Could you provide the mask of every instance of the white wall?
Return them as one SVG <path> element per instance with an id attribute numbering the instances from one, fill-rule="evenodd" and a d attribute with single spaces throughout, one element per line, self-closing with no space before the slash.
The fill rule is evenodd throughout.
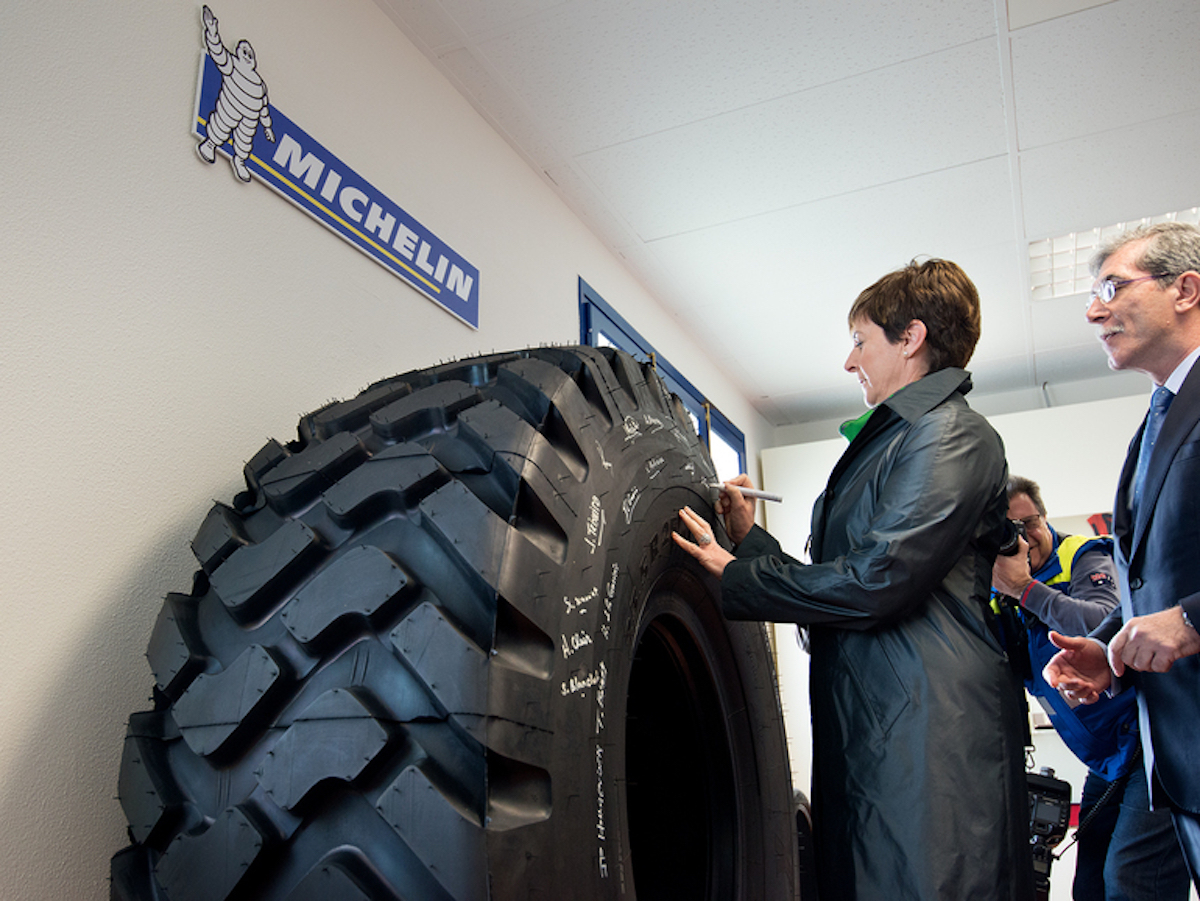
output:
<path id="1" fill-rule="evenodd" d="M 1004 441 L 1010 472 L 1031 478 L 1040 485 L 1050 521 L 1064 522 L 1111 510 L 1115 488 L 1128 443 L 1138 427 L 1149 403 L 1150 381 L 1146 381 L 1146 396 L 1121 398 L 989 417 Z M 768 449 L 762 453 L 764 487 L 786 497 L 782 505 L 764 504 L 766 526 L 785 548 L 798 557 L 808 538 L 813 501 L 824 489 L 827 477 L 847 444 L 840 438 Z M 777 630 L 781 692 L 787 726 L 794 784 L 806 792 L 811 778 L 811 736 L 808 702 L 808 658 L 796 645 L 794 627 L 780 625 Z M 1051 765 L 1060 770 L 1069 769 L 1069 754 L 1060 763 L 1057 749 L 1050 749 L 1056 736 L 1039 736 L 1039 765 Z M 1074 772 L 1068 779 L 1078 791 L 1083 778 Z M 1047 744 L 1044 762 L 1040 745 Z"/>
<path id="2" fill-rule="evenodd" d="M 0 14 L 0 192 L 6 222 L 0 247 L 0 369 L 6 435 L 0 457 L 0 636 L 0 720 L 0 897 L 7 899 L 106 899 L 109 855 L 125 844 L 124 819 L 115 798 L 125 719 L 146 706 L 152 680 L 142 654 L 164 593 L 188 588 L 194 565 L 187 545 L 212 501 L 239 491 L 241 465 L 269 438 L 293 438 L 298 415 L 391 374 L 470 354 L 578 339 L 577 276 L 583 276 L 746 431 L 752 456 L 770 428 L 542 182 L 445 82 L 370 0 L 212 0 L 225 42 L 251 39 L 274 104 L 481 269 L 481 328 L 470 330 L 260 185 L 237 183 L 223 158 L 211 167 L 198 161 L 189 131 L 202 38 L 199 3 L 8 1 Z"/>

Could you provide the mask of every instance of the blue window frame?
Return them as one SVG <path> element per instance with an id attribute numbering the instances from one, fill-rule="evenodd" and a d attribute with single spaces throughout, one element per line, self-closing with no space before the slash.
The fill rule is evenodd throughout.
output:
<path id="1" fill-rule="evenodd" d="M 651 362 L 669 389 L 678 396 L 692 419 L 697 432 L 708 448 L 719 477 L 725 480 L 745 471 L 745 435 L 647 341 L 584 280 L 579 278 L 580 342 L 592 346 L 611 346 L 626 351 L 642 362 Z"/>

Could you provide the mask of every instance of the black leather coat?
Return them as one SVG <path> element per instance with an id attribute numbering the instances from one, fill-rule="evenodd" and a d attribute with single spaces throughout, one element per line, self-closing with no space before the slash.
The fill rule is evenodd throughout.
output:
<path id="1" fill-rule="evenodd" d="M 984 617 L 1001 520 L 1005 515 L 1007 466 L 999 435 L 964 402 L 971 380 L 964 370 L 946 368 L 909 385 L 880 405 L 836 466 L 813 514 L 811 566 L 784 555 L 775 539 L 757 526 L 740 545 L 722 580 L 723 608 L 729 618 L 792 622 L 809 627 L 811 712 L 815 747 L 812 795 L 819 892 L 822 899 L 1028 899 L 1033 898 L 1020 688 Z"/>

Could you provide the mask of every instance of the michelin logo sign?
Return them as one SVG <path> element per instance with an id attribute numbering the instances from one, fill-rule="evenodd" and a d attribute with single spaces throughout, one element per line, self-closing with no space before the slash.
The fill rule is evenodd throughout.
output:
<path id="1" fill-rule="evenodd" d="M 215 15 L 206 5 L 203 9 L 205 53 L 201 61 L 194 122 L 198 156 L 207 163 L 214 163 L 218 152 L 228 157 L 236 178 L 246 183 L 255 177 L 471 327 L 478 327 L 478 270 L 268 102 L 267 87 L 257 69 L 257 57 L 250 43 L 243 39 L 231 50 L 222 43 Z"/>

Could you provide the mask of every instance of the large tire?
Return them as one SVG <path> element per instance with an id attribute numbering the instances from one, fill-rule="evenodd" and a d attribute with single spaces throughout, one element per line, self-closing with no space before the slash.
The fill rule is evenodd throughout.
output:
<path id="1" fill-rule="evenodd" d="M 201 567 L 190 593 L 167 596 L 147 652 L 156 683 L 154 710 L 130 717 L 119 788 L 133 844 L 112 858 L 112 897 L 120 901 L 228 899 L 403 899 L 409 901 L 642 898 L 687 901 L 790 899 L 798 896 L 796 826 L 771 657 L 761 624 L 727 623 L 718 611 L 718 585 L 670 541 L 682 504 L 710 513 L 712 467 L 678 401 L 668 396 L 651 370 L 622 354 L 588 348 L 546 348 L 472 359 L 390 379 L 302 418 L 296 443 L 269 443 L 245 467 L 248 491 L 210 511 L 192 545 Z"/>

